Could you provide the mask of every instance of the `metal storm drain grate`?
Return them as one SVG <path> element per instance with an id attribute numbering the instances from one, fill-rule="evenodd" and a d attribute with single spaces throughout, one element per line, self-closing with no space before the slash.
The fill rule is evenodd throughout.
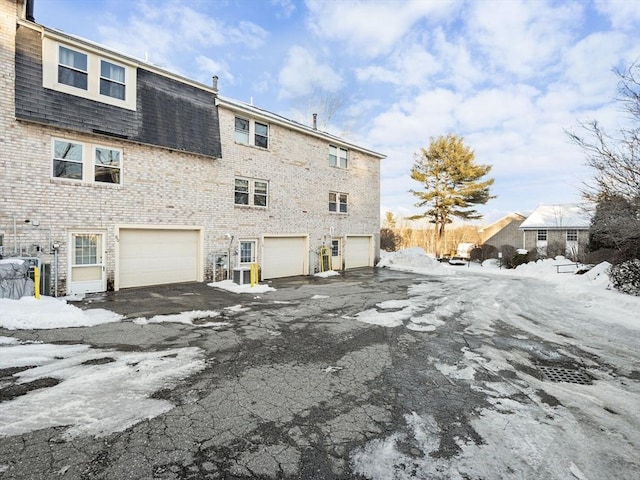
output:
<path id="1" fill-rule="evenodd" d="M 555 382 L 564 382 L 585 385 L 592 385 L 592 379 L 585 373 L 579 370 L 565 368 L 561 367 L 543 366 L 538 366 L 538 368 L 543 374 L 546 379 Z"/>

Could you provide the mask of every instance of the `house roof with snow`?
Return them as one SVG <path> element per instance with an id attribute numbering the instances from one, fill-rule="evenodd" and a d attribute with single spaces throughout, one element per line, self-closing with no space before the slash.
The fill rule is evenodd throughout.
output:
<path id="1" fill-rule="evenodd" d="M 520 226 L 519 229 L 524 230 L 539 229 L 556 230 L 577 229 L 589 229 L 591 217 L 587 212 L 584 205 L 578 204 L 555 204 L 551 205 L 539 205 L 527 218 Z"/>

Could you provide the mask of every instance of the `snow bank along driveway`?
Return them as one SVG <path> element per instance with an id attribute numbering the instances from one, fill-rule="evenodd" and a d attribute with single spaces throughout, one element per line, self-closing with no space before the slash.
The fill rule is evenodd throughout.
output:
<path id="1" fill-rule="evenodd" d="M 0 341 L 0 479 L 27 478 L 262 478 L 475 479 L 486 478 L 605 479 L 638 478 L 640 442 L 640 331 L 635 323 L 640 302 L 601 289 L 597 292 L 526 277 L 463 267 L 433 267 L 436 274 L 382 270 L 331 278 L 261 294 L 239 294 L 237 306 L 138 319 L 90 313 L 85 327 L 26 329 L 18 309 L 7 320 L 8 303 L 0 313 Z M 549 381 L 543 372 L 578 372 L 585 384 Z M 46 324 L 51 307 L 39 313 Z"/>

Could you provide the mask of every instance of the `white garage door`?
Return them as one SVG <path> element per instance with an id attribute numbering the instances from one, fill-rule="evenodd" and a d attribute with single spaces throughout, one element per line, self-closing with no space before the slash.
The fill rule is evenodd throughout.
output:
<path id="1" fill-rule="evenodd" d="M 371 255 L 371 236 L 347 236 L 345 248 L 345 269 L 362 267 L 373 266 Z"/>
<path id="2" fill-rule="evenodd" d="M 175 283 L 199 280 L 199 230 L 148 229 L 119 229 L 119 281 L 118 288 Z"/>
<path id="3" fill-rule="evenodd" d="M 264 237 L 264 249 L 262 267 L 262 277 L 266 279 L 302 275 L 307 275 L 307 237 L 296 236 L 294 237 Z"/>

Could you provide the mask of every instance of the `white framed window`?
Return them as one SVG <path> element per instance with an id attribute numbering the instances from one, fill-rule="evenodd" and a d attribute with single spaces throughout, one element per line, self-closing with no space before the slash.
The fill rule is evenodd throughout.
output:
<path id="1" fill-rule="evenodd" d="M 76 180 L 83 180 L 83 171 L 85 154 L 83 144 L 65 140 L 60 140 L 54 139 L 53 144 L 53 169 L 52 176 L 58 178 L 64 178 Z"/>
<path id="2" fill-rule="evenodd" d="M 126 94 L 126 84 L 125 79 L 126 71 L 124 67 L 104 60 L 100 60 L 100 94 L 122 100 L 125 100 Z"/>
<path id="3" fill-rule="evenodd" d="M 239 117 L 235 117 L 235 141 L 239 143 L 245 144 L 249 144 L 249 133 L 250 129 L 249 128 L 250 124 L 249 120 Z"/>
<path id="4" fill-rule="evenodd" d="M 88 183 L 99 183 L 122 184 L 122 150 L 117 148 L 91 144 L 65 139 L 53 138 L 52 143 L 52 177 L 73 180 Z"/>
<path id="5" fill-rule="evenodd" d="M 337 213 L 347 213 L 348 197 L 346 193 L 333 192 L 329 192 L 329 211 Z"/>
<path id="6" fill-rule="evenodd" d="M 347 168 L 347 150 L 343 148 L 334 146 L 335 145 L 329 145 L 329 165 L 333 167 L 343 168 Z"/>
<path id="7" fill-rule="evenodd" d="M 268 182 L 263 180 L 237 177 L 236 176 L 234 184 L 234 204 L 242 206 L 267 207 L 268 205 Z"/>
<path id="8" fill-rule="evenodd" d="M 241 240 L 239 243 L 239 265 L 247 265 L 256 262 L 256 240 Z"/>
<path id="9" fill-rule="evenodd" d="M 75 45 L 68 40 L 57 37 L 55 33 L 47 32 L 43 38 L 43 86 L 50 89 L 112 105 L 136 111 L 136 65 L 123 58 L 111 57 L 101 50 L 85 45 Z"/>
<path id="10" fill-rule="evenodd" d="M 578 240 L 578 233 L 577 229 L 570 229 L 566 231 L 566 241 L 571 242 L 577 242 Z"/>
<path id="11" fill-rule="evenodd" d="M 58 52 L 58 82 L 67 85 L 84 90 L 88 90 L 88 66 L 87 55 L 81 52 L 76 51 L 70 48 L 60 45 Z"/>
<path id="12" fill-rule="evenodd" d="M 547 230 L 537 230 L 537 241 L 547 241 Z"/>
<path id="13" fill-rule="evenodd" d="M 236 116 L 234 121 L 235 135 L 235 141 L 242 144 L 254 146 L 267 149 L 269 144 L 269 125 L 242 117 Z"/>
<path id="14" fill-rule="evenodd" d="M 97 182 L 120 184 L 121 162 L 122 150 L 107 147 L 97 146 L 94 149 L 94 180 Z"/>
<path id="15" fill-rule="evenodd" d="M 269 131 L 268 125 L 257 122 L 255 122 L 255 132 L 254 137 L 255 141 L 255 145 L 262 148 L 268 148 L 268 129 Z"/>

